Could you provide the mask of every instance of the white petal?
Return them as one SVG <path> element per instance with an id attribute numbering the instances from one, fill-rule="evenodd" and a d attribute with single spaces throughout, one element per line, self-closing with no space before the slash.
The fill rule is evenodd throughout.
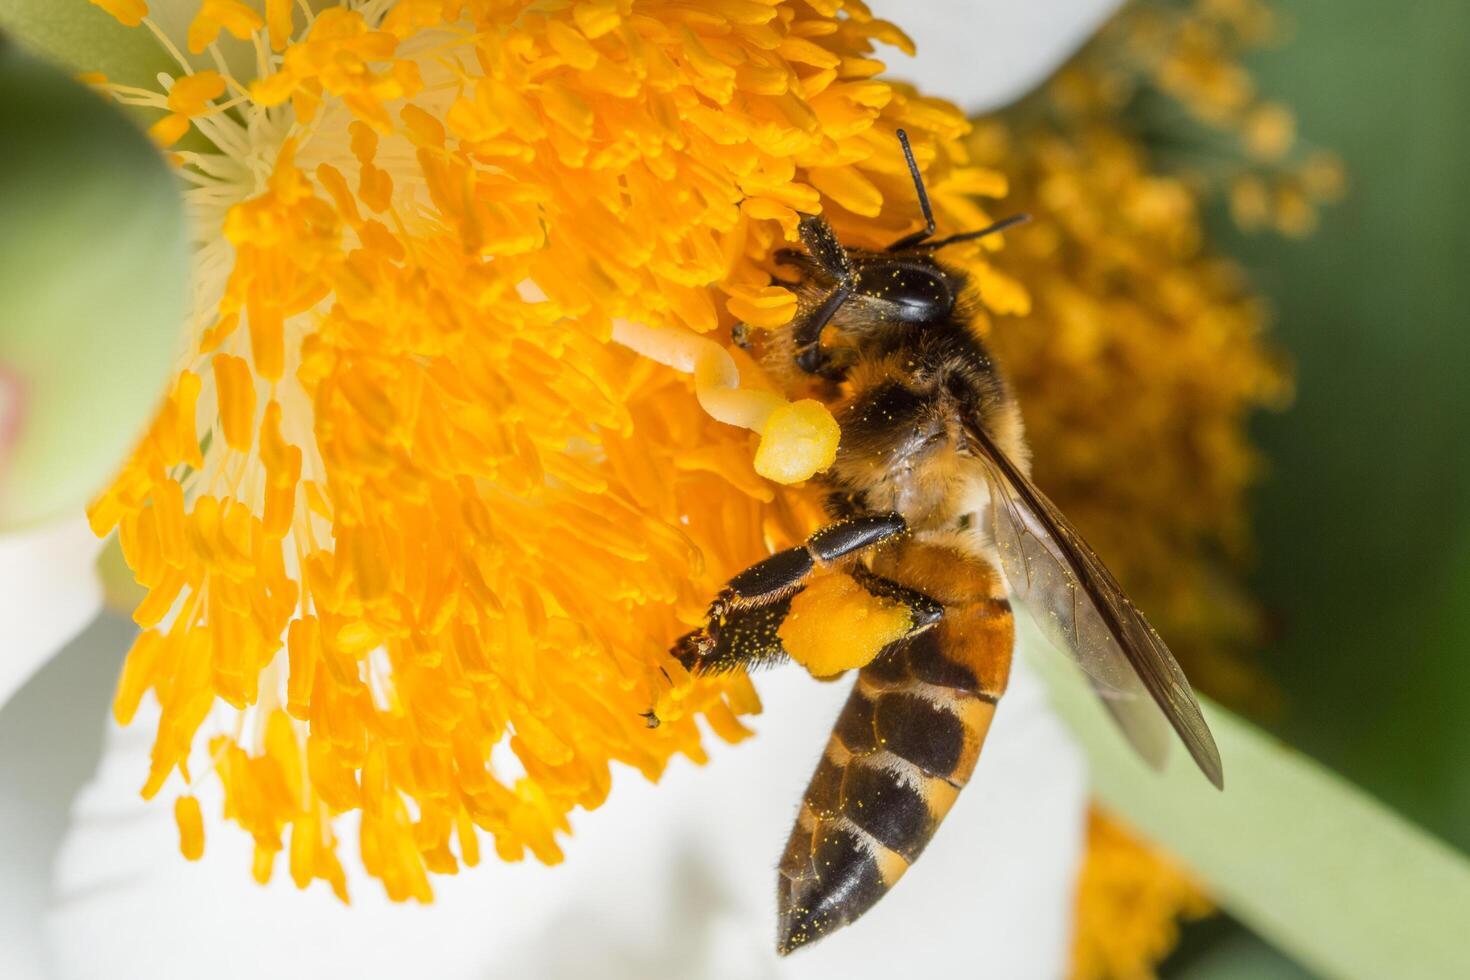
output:
<path id="1" fill-rule="evenodd" d="M 101 604 L 101 588 L 94 566 L 101 544 L 81 516 L 25 532 L 0 535 L 0 675 L 0 707 L 11 697 L 41 665 L 73 638 L 97 615 Z"/>
<path id="2" fill-rule="evenodd" d="M 1017 980 L 1047 980 L 1062 974 L 1087 796 L 1082 758 L 1046 707 L 1036 680 L 1020 662 L 975 776 L 920 862 L 862 921 L 783 961 L 774 956 L 775 868 L 801 794 L 846 692 L 847 683 L 818 684 L 790 667 L 760 678 L 767 713 L 755 720 L 760 736 L 740 746 L 719 746 L 705 768 L 677 759 L 659 787 L 621 770 L 610 801 L 599 811 L 578 816 L 564 866 L 501 865 L 486 846 L 486 864 L 435 883 L 439 898 L 430 908 L 392 906 L 359 871 L 350 834 L 341 846 L 355 902 L 341 908 L 321 884 L 299 894 L 280 866 L 272 886 L 258 889 L 249 879 L 249 842 L 237 828 L 218 826 L 218 791 L 205 792 L 208 839 L 205 860 L 189 865 L 179 857 L 168 801 L 144 805 L 135 794 L 146 770 L 149 718 L 113 736 L 99 779 L 81 800 L 59 878 L 59 903 L 51 917 L 50 940 L 62 980 L 195 975 L 224 978 L 317 976 L 474 978 L 651 977 L 771 978 L 928 976 L 951 969 Z"/>
<path id="3" fill-rule="evenodd" d="M 869 0 L 874 13 L 897 24 L 916 42 L 917 56 L 911 60 L 896 52 L 889 53 L 889 71 L 896 77 L 915 82 L 927 94 L 949 98 L 973 114 L 1008 104 L 1038 86 L 1094 33 L 1120 4 L 1120 0 L 1045 0 L 1041 2 L 1018 2 L 1011 0 Z"/>

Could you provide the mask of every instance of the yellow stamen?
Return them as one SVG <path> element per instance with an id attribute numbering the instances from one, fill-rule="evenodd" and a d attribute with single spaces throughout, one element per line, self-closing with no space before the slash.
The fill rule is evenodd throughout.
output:
<path id="1" fill-rule="evenodd" d="M 189 51 L 195 54 L 201 53 L 214 43 L 222 31 L 226 31 L 236 38 L 246 40 L 263 27 L 264 23 L 258 12 L 240 0 L 202 0 L 200 8 L 189 28 L 187 39 Z"/>
<path id="2" fill-rule="evenodd" d="M 179 796 L 175 802 L 175 817 L 180 837 L 180 852 L 187 860 L 196 861 L 202 857 L 204 849 L 204 832 L 201 808 L 197 798 L 193 796 Z"/>
<path id="3" fill-rule="evenodd" d="M 139 25 L 148 14 L 148 7 L 144 0 L 89 0 L 95 5 L 104 10 L 126 26 L 135 27 Z"/>

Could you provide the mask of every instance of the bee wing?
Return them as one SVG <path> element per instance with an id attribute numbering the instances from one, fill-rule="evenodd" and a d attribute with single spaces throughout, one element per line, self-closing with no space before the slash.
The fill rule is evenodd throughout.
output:
<path id="1" fill-rule="evenodd" d="M 1168 741 L 1166 723 L 1174 729 L 1206 776 L 1219 788 L 1223 785 L 1222 767 L 1215 742 L 1187 680 L 1165 643 L 1123 592 L 1119 584 L 1056 506 L 1001 452 L 977 424 L 966 427 L 978 456 L 985 466 L 991 499 L 991 528 L 1003 572 L 1010 587 L 1048 638 L 1077 661 L 1126 737 L 1150 764 L 1161 765 Z"/>

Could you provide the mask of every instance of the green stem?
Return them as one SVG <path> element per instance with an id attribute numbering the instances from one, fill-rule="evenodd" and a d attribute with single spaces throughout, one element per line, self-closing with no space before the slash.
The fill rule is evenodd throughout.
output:
<path id="1" fill-rule="evenodd" d="M 1225 791 L 1215 791 L 1182 751 L 1174 752 L 1162 774 L 1146 768 L 1120 739 L 1080 673 L 1031 632 L 1026 645 L 1032 663 L 1048 683 L 1054 707 L 1072 727 L 1090 759 L 1095 791 L 1102 802 L 1192 868 L 1219 904 L 1270 942 L 1324 977 L 1408 980 L 1470 977 L 1470 940 L 1465 931 L 1470 905 L 1470 861 L 1315 762 L 1213 703 L 1203 704 L 1224 760 Z"/>

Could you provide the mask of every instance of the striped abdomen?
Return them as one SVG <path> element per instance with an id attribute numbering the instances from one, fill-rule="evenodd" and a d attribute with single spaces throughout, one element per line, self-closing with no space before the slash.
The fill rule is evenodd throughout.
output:
<path id="1" fill-rule="evenodd" d="M 1012 616 L 992 570 L 972 557 L 948 549 L 915 544 L 885 574 L 946 603 L 941 623 L 882 655 L 860 673 L 809 786 L 780 864 L 778 883 L 779 922 L 778 951 L 786 953 L 858 918 L 873 905 L 918 858 L 972 773 L 1009 671 L 1013 642 Z"/>

